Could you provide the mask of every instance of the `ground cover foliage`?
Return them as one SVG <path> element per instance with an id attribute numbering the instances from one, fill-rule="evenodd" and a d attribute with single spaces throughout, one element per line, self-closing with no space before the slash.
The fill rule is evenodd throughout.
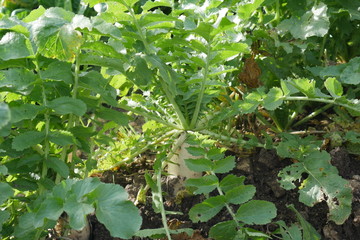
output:
<path id="1" fill-rule="evenodd" d="M 145 0 L 84 0 L 80 1 L 3 1 L 0 25 L 0 154 L 1 158 L 0 171 L 0 236 L 4 239 L 43 239 L 52 234 L 68 235 L 52 231 L 62 216 L 67 215 L 69 229 L 81 230 L 87 225 L 88 215 L 93 214 L 109 231 L 112 237 L 127 239 L 133 236 L 175 239 L 178 234 L 195 235 L 192 227 L 171 227 L 168 216 L 185 214 L 194 223 L 207 222 L 211 225 L 203 237 L 217 239 L 320 239 L 325 233 L 313 227 L 292 204 L 287 207 L 297 215 L 297 223 L 277 219 L 276 205 L 267 198 L 257 199 L 255 182 L 248 181 L 236 171 L 243 152 L 247 149 L 268 149 L 287 162 L 273 177 L 283 189 L 297 193 L 298 201 L 314 209 L 320 204 L 326 204 L 327 220 L 341 226 L 352 214 L 354 189 L 345 175 L 339 173 L 341 164 L 332 165 L 330 150 L 340 146 L 355 157 L 360 154 L 359 49 L 359 1 L 314 1 L 258 0 L 251 1 Z M 127 191 L 118 184 L 101 182 L 95 176 L 103 170 L 128 168 L 137 158 L 152 155 L 150 169 L 143 173 L 145 181 L 129 199 Z M 163 226 L 154 229 L 141 229 L 142 218 L 137 207 L 150 201 Z M 168 211 L 166 199 L 173 196 L 180 205 L 182 200 L 197 195 L 202 199 L 185 212 Z M 178 181 L 173 187 L 177 191 L 164 193 L 164 176 L 167 182 Z M 228 218 L 213 222 L 214 217 L 226 211 Z M 274 223 L 275 229 L 268 231 L 257 226 Z M 171 166 L 180 166 L 176 173 L 169 171 Z"/>

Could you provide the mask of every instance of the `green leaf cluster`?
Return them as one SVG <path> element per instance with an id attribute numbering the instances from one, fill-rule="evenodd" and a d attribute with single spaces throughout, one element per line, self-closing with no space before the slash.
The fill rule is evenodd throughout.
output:
<path id="1" fill-rule="evenodd" d="M 130 238 L 140 227 L 142 222 L 137 209 L 128 199 L 127 201 L 128 196 L 125 190 L 118 185 L 101 183 L 97 178 L 88 178 L 83 180 L 75 180 L 69 179 L 62 182 L 51 190 L 39 196 L 31 207 L 32 211 L 21 216 L 19 220 L 20 224 L 16 226 L 14 234 L 17 239 L 29 239 L 29 235 L 34 235 L 37 230 L 44 226 L 54 226 L 56 222 L 64 211 L 69 217 L 69 225 L 72 229 L 79 230 L 85 227 L 87 214 L 95 212 L 99 221 L 104 224 L 113 237 Z M 30 219 L 33 221 L 24 223 Z"/>
<path id="2" fill-rule="evenodd" d="M 235 159 L 231 156 L 226 158 L 221 150 L 216 148 L 206 149 L 199 147 L 189 147 L 188 150 L 193 156 L 202 156 L 205 158 L 195 159 L 186 159 L 186 164 L 191 170 L 199 172 L 206 171 L 210 173 L 196 179 L 188 179 L 185 184 L 189 189 L 193 189 L 193 193 L 198 194 L 206 194 L 207 196 L 216 189 L 220 195 L 208 197 L 202 202 L 192 207 L 189 212 L 190 219 L 194 222 L 206 222 L 217 215 L 220 211 L 226 208 L 232 216 L 233 220 L 218 223 L 212 227 L 209 233 L 210 237 L 217 240 L 236 239 L 240 236 L 245 237 L 261 237 L 270 238 L 265 234 L 245 227 L 245 224 L 253 225 L 254 224 L 268 224 L 276 215 L 276 208 L 273 203 L 261 200 L 252 200 L 255 194 L 256 190 L 254 186 L 244 184 L 245 177 L 238 177 L 229 173 L 221 180 L 217 177 L 215 173 L 226 173 L 232 170 L 235 165 Z M 240 205 L 235 213 L 233 212 L 232 205 Z"/>

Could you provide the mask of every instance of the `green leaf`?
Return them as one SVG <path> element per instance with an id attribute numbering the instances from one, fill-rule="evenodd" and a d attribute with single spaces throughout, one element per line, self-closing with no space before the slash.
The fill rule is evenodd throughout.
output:
<path id="1" fill-rule="evenodd" d="M 2 38 L 0 41 L 0 58 L 4 60 L 23 58 L 31 56 L 33 54 L 30 41 L 22 34 L 14 32 L 7 32 Z M 13 50 L 16 49 L 16 51 Z"/>
<path id="2" fill-rule="evenodd" d="M 40 143 L 45 139 L 45 132 L 29 131 L 27 132 L 21 133 L 14 138 L 12 144 L 12 148 L 18 151 L 21 151 L 25 149 Z"/>
<path id="3" fill-rule="evenodd" d="M 4 210 L 0 210 L 0 233 L 2 230 L 3 223 L 5 223 L 10 217 L 10 213 L 8 211 Z"/>
<path id="4" fill-rule="evenodd" d="M 213 165 L 212 161 L 202 158 L 198 158 L 200 159 L 185 159 L 185 163 L 188 168 L 193 171 L 197 172 L 201 172 L 208 171 L 212 170 L 212 165 Z"/>
<path id="5" fill-rule="evenodd" d="M 225 154 L 224 154 L 222 149 L 216 148 L 213 148 L 209 149 L 206 153 L 206 157 L 211 160 L 220 160 L 224 158 Z"/>
<path id="6" fill-rule="evenodd" d="M 121 39 L 122 36 L 121 31 L 119 28 L 105 21 L 99 17 L 94 17 L 91 19 L 93 28 L 100 32 L 102 35 L 112 37 L 116 39 Z"/>
<path id="7" fill-rule="evenodd" d="M 193 207 L 190 209 L 189 214 L 190 219 L 195 223 L 199 222 L 205 222 L 212 218 L 213 217 L 218 213 L 219 213 L 221 209 L 225 206 L 225 202 L 226 200 L 224 196 L 214 196 L 216 197 L 211 197 L 207 199 L 201 203 L 197 204 Z"/>
<path id="8" fill-rule="evenodd" d="M 350 60 L 348 64 L 347 62 L 345 69 L 342 72 L 340 76 L 340 81 L 343 83 L 357 85 L 360 83 L 360 58 L 358 57 Z"/>
<path id="9" fill-rule="evenodd" d="M 64 205 L 64 211 L 68 214 L 70 222 L 70 224 L 69 224 L 72 229 L 79 230 L 83 229 L 86 225 L 87 221 L 87 215 L 94 212 L 94 207 L 90 204 L 85 203 L 78 201 L 77 197 L 73 194 L 66 198 L 66 201 Z"/>
<path id="10" fill-rule="evenodd" d="M 2 165 L 0 165 L 0 175 L 6 175 L 8 172 L 8 170 L 6 166 Z"/>
<path id="11" fill-rule="evenodd" d="M 252 3 L 240 4 L 237 12 L 239 17 L 243 20 L 248 20 L 251 16 L 261 5 L 264 1 L 265 0 L 256 0 L 250 2 Z"/>
<path id="12" fill-rule="evenodd" d="M 155 238 L 159 238 L 156 236 L 166 236 L 166 232 L 165 228 L 156 228 L 154 229 L 152 228 L 148 229 L 143 229 L 137 232 L 135 235 L 136 236 L 141 238 L 144 239 L 147 237 Z M 185 233 L 189 236 L 192 236 L 194 231 L 193 229 L 189 228 L 180 228 L 182 229 L 177 229 L 175 230 L 169 229 L 169 232 L 172 234 L 177 235 L 181 233 Z"/>
<path id="13" fill-rule="evenodd" d="M 4 88 L 12 92 L 14 92 L 26 95 L 30 93 L 33 87 L 33 83 L 34 83 L 36 79 L 36 75 L 31 71 L 27 70 L 24 68 L 13 68 L 8 70 L 4 70 L 0 72 L 0 89 Z"/>
<path id="14" fill-rule="evenodd" d="M 218 178 L 214 175 L 205 175 L 207 176 L 203 176 L 200 178 L 192 179 L 188 179 L 185 184 L 188 187 L 194 187 L 197 189 L 193 192 L 196 194 L 210 193 L 212 191 L 217 187 L 218 183 Z"/>
<path id="15" fill-rule="evenodd" d="M 6 183 L 2 182 L 0 182 L 0 193 L 1 191 L 0 200 L 0 205 L 1 205 L 10 197 L 14 195 L 14 191 L 11 186 Z"/>
<path id="16" fill-rule="evenodd" d="M 229 156 L 220 160 L 214 161 L 213 171 L 216 173 L 226 173 L 232 170 L 235 166 L 235 157 L 233 156 Z"/>
<path id="17" fill-rule="evenodd" d="M 245 180 L 245 178 L 244 176 L 238 177 L 234 175 L 230 174 L 227 175 L 227 176 L 222 179 L 219 185 L 220 187 L 225 193 L 232 190 L 233 189 L 243 185 Z"/>
<path id="18" fill-rule="evenodd" d="M 44 79 L 48 79 L 58 81 L 62 81 L 69 84 L 73 84 L 73 76 L 71 68 L 72 67 L 71 63 L 64 62 L 58 61 L 57 61 L 50 63 L 46 70 L 42 71 L 41 77 Z"/>
<path id="19" fill-rule="evenodd" d="M 33 120 L 39 113 L 41 111 L 45 108 L 42 106 L 31 104 L 22 104 L 22 105 L 14 107 L 11 107 L 11 121 L 12 123 L 16 123 L 26 119 L 30 119 Z"/>
<path id="20" fill-rule="evenodd" d="M 132 65 L 135 67 L 126 73 L 127 78 L 132 81 L 137 85 L 141 87 L 148 86 L 151 81 L 153 73 L 148 66 L 146 61 L 141 57 L 140 56 L 136 56 L 134 60 L 132 61 Z"/>
<path id="21" fill-rule="evenodd" d="M 320 234 L 319 234 L 313 226 L 303 218 L 303 217 L 296 209 L 293 204 L 288 205 L 290 206 L 286 206 L 290 209 L 294 212 L 295 212 L 297 218 L 300 223 L 303 230 L 303 238 L 299 239 L 309 239 L 320 240 L 321 238 Z"/>
<path id="22" fill-rule="evenodd" d="M 345 136 L 345 140 L 346 140 L 352 143 L 360 143 L 360 133 L 352 131 L 347 131 L 349 132 L 346 132 Z"/>
<path id="23" fill-rule="evenodd" d="M 352 192 L 347 181 L 339 176 L 336 168 L 330 164 L 330 155 L 326 152 L 315 151 L 305 156 L 300 162 L 292 164 L 280 171 L 279 176 L 281 186 L 286 189 L 292 189 L 296 187 L 295 182 L 300 181 L 301 183 L 299 190 L 300 195 L 298 200 L 309 206 L 313 206 L 319 202 L 326 201 L 329 208 L 329 219 L 338 224 L 342 224 L 347 219 L 351 212 Z M 303 173 L 307 173 L 308 177 L 303 180 Z"/>
<path id="24" fill-rule="evenodd" d="M 60 97 L 48 102 L 48 107 L 52 108 L 57 114 L 65 115 L 66 114 L 74 114 L 78 116 L 80 116 L 84 115 L 87 109 L 86 105 L 83 101 L 69 97 Z"/>
<path id="25" fill-rule="evenodd" d="M 279 221 L 275 222 L 279 225 L 279 233 L 281 236 L 283 240 L 303 240 L 302 235 L 302 233 L 300 227 L 294 224 L 293 224 L 289 227 L 287 227 L 284 221 Z"/>
<path id="26" fill-rule="evenodd" d="M 142 220 L 139 214 L 138 210 L 133 203 L 127 200 L 128 196 L 125 190 L 121 186 L 113 184 L 101 184 L 92 192 L 88 195 L 89 199 L 93 199 L 97 202 L 96 207 L 96 216 L 100 222 L 104 224 L 106 228 L 110 231 L 111 236 L 115 237 L 124 238 L 128 239 L 136 233 L 140 228 Z"/>
<path id="27" fill-rule="evenodd" d="M 330 93 L 332 97 L 337 98 L 341 97 L 343 93 L 343 89 L 341 83 L 335 78 L 327 78 L 327 79 L 324 84 L 329 93 Z"/>
<path id="28" fill-rule="evenodd" d="M 205 156 L 206 154 L 206 152 L 204 148 L 200 147 L 188 147 L 186 148 L 189 153 L 193 156 Z"/>
<path id="29" fill-rule="evenodd" d="M 304 39 L 314 36 L 323 37 L 327 33 L 330 26 L 329 18 L 327 14 L 328 7 L 322 2 L 317 5 L 313 6 L 311 10 L 302 15 L 300 19 L 295 16 L 291 17 L 290 19 L 286 19 L 281 22 L 278 26 L 279 29 L 284 32 L 289 31 L 295 38 Z"/>
<path id="30" fill-rule="evenodd" d="M 143 10 L 146 11 L 147 11 L 153 8 L 161 6 L 167 7 L 171 7 L 172 5 L 170 0 L 156 0 L 154 1 L 146 1 L 146 2 L 142 7 Z"/>
<path id="31" fill-rule="evenodd" d="M 31 22 L 31 31 L 32 39 L 38 47 L 38 52 L 44 56 L 50 58 L 56 58 L 62 61 L 73 61 L 83 41 L 81 33 L 75 29 L 71 24 L 72 17 L 74 17 L 74 14 L 65 10 L 61 8 L 51 8 L 46 10 L 45 14 L 35 21 Z"/>
<path id="32" fill-rule="evenodd" d="M 0 129 L 7 125 L 10 121 L 11 117 L 11 113 L 9 108 L 7 104 L 1 102 L 0 105 Z"/>
<path id="33" fill-rule="evenodd" d="M 243 185 L 232 189 L 226 192 L 225 196 L 228 203 L 239 204 L 245 203 L 246 202 L 253 198 L 256 192 L 256 188 L 254 186 L 250 185 Z"/>
<path id="34" fill-rule="evenodd" d="M 233 220 L 229 221 L 227 221 L 218 223 L 212 227 L 211 228 L 209 232 L 209 237 L 216 240 L 234 240 L 236 236 L 237 232 L 237 226 L 235 221 Z"/>
<path id="35" fill-rule="evenodd" d="M 19 222 L 15 227 L 14 232 L 14 236 L 18 239 L 22 240 L 35 239 L 36 229 L 34 225 L 36 214 L 37 213 L 31 212 L 27 212 L 19 217 Z"/>
<path id="36" fill-rule="evenodd" d="M 64 178 L 66 178 L 68 177 L 70 172 L 68 167 L 67 164 L 58 158 L 54 157 L 51 157 L 46 160 L 46 165 L 51 168 L 57 173 Z"/>
<path id="37" fill-rule="evenodd" d="M 263 106 L 268 110 L 274 110 L 281 106 L 283 102 L 283 93 L 281 89 L 277 87 L 274 87 L 270 89 L 263 101 Z"/>
<path id="38" fill-rule="evenodd" d="M 49 140 L 54 143 L 58 145 L 63 146 L 74 144 L 78 143 L 72 133 L 64 130 L 59 130 L 57 131 L 51 131 L 49 135 Z"/>
<path id="39" fill-rule="evenodd" d="M 96 113 L 97 116 L 101 118 L 106 120 L 113 121 L 118 124 L 122 126 L 126 126 L 128 124 L 129 120 L 129 116 L 118 110 L 111 109 L 107 108 L 101 108 L 99 112 Z"/>
<path id="40" fill-rule="evenodd" d="M 236 216 L 237 220 L 243 222 L 247 224 L 266 224 L 270 222 L 276 215 L 277 210 L 274 204 L 270 202 L 261 200 L 253 200 L 251 201 L 246 203 L 240 206 L 236 214 Z"/>
<path id="41" fill-rule="evenodd" d="M 36 217 L 35 218 L 34 223 L 35 229 L 44 225 L 44 220 L 46 219 L 55 220 L 56 222 L 63 212 L 63 200 L 61 199 L 50 196 L 51 197 L 46 198 L 41 204 L 39 209 L 36 213 Z"/>
<path id="42" fill-rule="evenodd" d="M 203 22 L 200 22 L 200 23 L 196 29 L 192 32 L 196 33 L 201 36 L 209 43 L 214 35 L 212 35 L 214 28 L 211 24 Z"/>

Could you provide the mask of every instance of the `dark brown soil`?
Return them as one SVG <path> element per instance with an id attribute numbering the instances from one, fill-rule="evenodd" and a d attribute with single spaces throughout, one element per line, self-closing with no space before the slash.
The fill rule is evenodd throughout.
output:
<path id="1" fill-rule="evenodd" d="M 332 158 L 332 164 L 337 167 L 341 176 L 349 181 L 353 190 L 353 196 L 352 213 L 348 220 L 340 226 L 328 221 L 327 220 L 328 208 L 326 203 L 319 203 L 313 207 L 309 207 L 299 202 L 297 191 L 286 191 L 281 188 L 277 181 L 277 175 L 280 170 L 292 162 L 285 159 L 280 159 L 273 150 L 258 149 L 249 155 L 241 156 L 241 154 L 237 154 L 237 166 L 231 173 L 239 176 L 246 175 L 246 183 L 254 185 L 257 190 L 255 198 L 270 201 L 276 205 L 278 212 L 274 222 L 278 220 L 282 220 L 289 224 L 297 221 L 294 213 L 285 206 L 292 204 L 302 215 L 321 235 L 322 239 L 335 240 L 356 240 L 360 239 L 360 160 L 359 156 L 349 154 L 344 148 L 335 148 L 330 151 Z M 221 212 L 211 220 L 205 223 L 192 223 L 187 215 L 191 207 L 205 199 L 203 196 L 190 196 L 182 199 L 181 204 L 175 203 L 174 198 L 169 197 L 165 197 L 165 205 L 167 210 L 183 212 L 185 215 L 168 215 L 168 221 L 169 225 L 174 228 L 179 228 L 188 227 L 195 230 L 194 235 L 190 237 L 184 235 L 176 236 L 172 239 L 193 239 L 198 240 L 207 239 L 209 228 L 218 222 L 230 219 L 230 217 L 226 211 Z M 129 168 L 121 168 L 114 172 L 104 172 L 101 176 L 102 181 L 120 184 L 127 189 L 130 195 L 130 199 L 134 199 L 140 186 L 146 184 L 143 175 L 145 169 L 151 170 L 151 164 L 144 160 L 133 163 Z M 138 205 L 143 219 L 142 229 L 162 227 L 160 214 L 154 213 L 151 203 L 151 196 L 149 196 L 145 205 L 141 204 Z M 95 216 L 91 216 L 92 240 L 101 240 L 120 239 L 111 237 L 105 227 L 97 221 Z M 257 229 L 270 233 L 278 227 L 275 223 L 262 226 L 251 226 Z M 163 191 L 167 191 L 165 185 Z M 141 239 L 135 237 L 132 239 Z"/>

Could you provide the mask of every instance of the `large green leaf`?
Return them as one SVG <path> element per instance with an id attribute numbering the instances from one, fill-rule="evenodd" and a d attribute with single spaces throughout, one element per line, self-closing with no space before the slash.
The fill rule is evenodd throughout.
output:
<path id="1" fill-rule="evenodd" d="M 275 206 L 273 203 L 261 200 L 253 200 L 251 201 L 246 203 L 242 205 L 241 205 L 236 214 L 236 219 L 247 224 L 266 224 L 270 222 L 275 216 L 276 218 L 276 211 L 277 211 Z"/>
<path id="2" fill-rule="evenodd" d="M 127 200 L 128 196 L 125 190 L 121 186 L 113 184 L 100 184 L 93 192 L 89 193 L 89 199 L 96 201 L 96 215 L 99 221 L 104 224 L 109 231 L 112 236 L 115 237 L 125 238 L 127 239 L 134 235 L 140 228 L 142 220 L 140 216 L 138 210 L 133 203 Z"/>
<path id="3" fill-rule="evenodd" d="M 306 12 L 300 19 L 295 16 L 291 17 L 290 19 L 286 19 L 281 22 L 278 27 L 281 30 L 286 32 L 289 31 L 295 38 L 304 39 L 314 36 L 323 37 L 327 33 L 330 26 L 329 17 L 327 14 L 328 7 L 322 2 L 317 5 L 313 6 L 311 10 Z"/>
<path id="4" fill-rule="evenodd" d="M 69 97 L 60 97 L 58 98 L 53 100 L 49 102 L 48 103 L 48 107 L 52 108 L 57 114 L 62 114 L 60 115 L 69 114 L 74 114 L 78 116 L 80 116 L 84 115 L 87 109 L 86 105 L 83 101 Z"/>
<path id="5" fill-rule="evenodd" d="M 54 143 L 58 145 L 64 146 L 78 143 L 72 133 L 64 130 L 60 130 L 58 131 L 51 131 L 49 135 L 49 140 Z"/>
<path id="6" fill-rule="evenodd" d="M 42 71 L 41 77 L 44 79 L 47 79 L 59 81 L 64 81 L 64 82 L 69 84 L 73 84 L 73 76 L 71 68 L 72 66 L 70 63 L 58 61 L 55 61 L 50 64 L 49 65 L 46 70 Z"/>
<path id="7" fill-rule="evenodd" d="M 197 204 L 193 207 L 190 209 L 189 214 L 190 219 L 194 222 L 205 222 L 207 221 L 216 215 L 225 205 L 226 200 L 224 196 L 214 196 L 216 197 L 211 197 L 207 199 L 201 203 Z"/>
<path id="8" fill-rule="evenodd" d="M 42 106 L 31 104 L 21 104 L 23 105 L 11 107 L 11 121 L 12 123 L 16 123 L 26 119 L 34 119 L 39 113 L 41 111 L 45 108 Z"/>
<path id="9" fill-rule="evenodd" d="M 13 196 L 14 192 L 14 191 L 11 187 L 11 186 L 6 183 L 0 182 L 0 193 L 1 191 L 0 200 L 0 205 L 2 205 L 9 197 Z"/>
<path id="10" fill-rule="evenodd" d="M 83 41 L 81 33 L 77 30 L 76 31 L 71 23 L 72 18 L 75 15 L 61 8 L 51 8 L 46 10 L 45 14 L 35 21 L 31 22 L 31 33 L 32 39 L 38 47 L 38 52 L 46 57 L 52 58 L 56 58 L 63 61 L 73 61 Z"/>
<path id="11" fill-rule="evenodd" d="M 342 72 L 340 76 L 340 81 L 344 83 L 349 84 L 358 85 L 360 82 L 360 58 L 358 57 L 353 59 L 351 59 L 348 64 L 347 62 L 345 69 Z"/>
<path id="12" fill-rule="evenodd" d="M 33 55 L 33 54 L 30 41 L 22 34 L 14 32 L 7 32 L 2 38 L 0 41 L 0 58 L 4 60 L 8 60 L 12 59 L 23 58 Z M 13 50 L 16 49 L 16 51 Z"/>
<path id="13" fill-rule="evenodd" d="M 62 177 L 65 178 L 67 178 L 68 177 L 70 172 L 69 169 L 69 168 L 66 163 L 58 158 L 54 157 L 50 157 L 50 158 L 46 160 L 46 165 L 50 168 L 51 168 Z"/>
<path id="14" fill-rule="evenodd" d="M 23 94 L 25 95 L 30 93 L 33 87 L 33 83 L 34 83 L 36 79 L 36 75 L 31 71 L 27 70 L 24 68 L 13 68 L 8 70 L 4 70 L 0 72 L 0 89 L 4 88 L 9 91 L 18 93 Z"/>
<path id="15" fill-rule="evenodd" d="M 263 106 L 268 110 L 274 110 L 281 106 L 283 102 L 283 93 L 281 89 L 277 87 L 273 87 L 275 88 L 271 88 L 267 95 L 264 99 Z"/>
<path id="16" fill-rule="evenodd" d="M 47 219 L 56 220 L 60 217 L 63 212 L 63 199 L 61 199 L 53 197 L 47 197 L 41 204 L 39 209 L 36 213 L 36 215 L 34 223 L 35 229 L 44 225 L 44 220 Z"/>
<path id="17" fill-rule="evenodd" d="M 0 103 L 0 129 L 7 125 L 10 121 L 11 117 L 11 113 L 9 108 L 7 104 L 3 103 Z"/>
<path id="18" fill-rule="evenodd" d="M 29 131 L 27 131 L 16 136 L 13 140 L 12 144 L 12 148 L 18 151 L 21 151 L 25 149 L 40 143 L 45 139 L 45 132 Z"/>
<path id="19" fill-rule="evenodd" d="M 68 196 L 64 205 L 64 211 L 68 214 L 69 218 L 70 227 L 76 230 L 80 230 L 84 228 L 87 222 L 87 215 L 94 212 L 94 207 L 90 204 L 79 201 L 75 195 L 76 194 L 71 194 L 73 195 Z"/>
<path id="20" fill-rule="evenodd" d="M 326 201 L 330 210 L 329 219 L 338 224 L 342 224 L 347 219 L 351 212 L 352 192 L 347 181 L 339 176 L 336 168 L 330 164 L 330 155 L 326 152 L 315 151 L 309 154 L 303 159 L 299 159 L 300 161 L 289 166 L 280 171 L 279 176 L 281 186 L 286 189 L 293 189 L 296 187 L 295 182 L 302 180 L 299 190 L 300 195 L 298 200 L 309 206 L 313 206 L 319 202 Z M 303 180 L 303 174 L 304 173 L 308 174 L 307 178 Z"/>

